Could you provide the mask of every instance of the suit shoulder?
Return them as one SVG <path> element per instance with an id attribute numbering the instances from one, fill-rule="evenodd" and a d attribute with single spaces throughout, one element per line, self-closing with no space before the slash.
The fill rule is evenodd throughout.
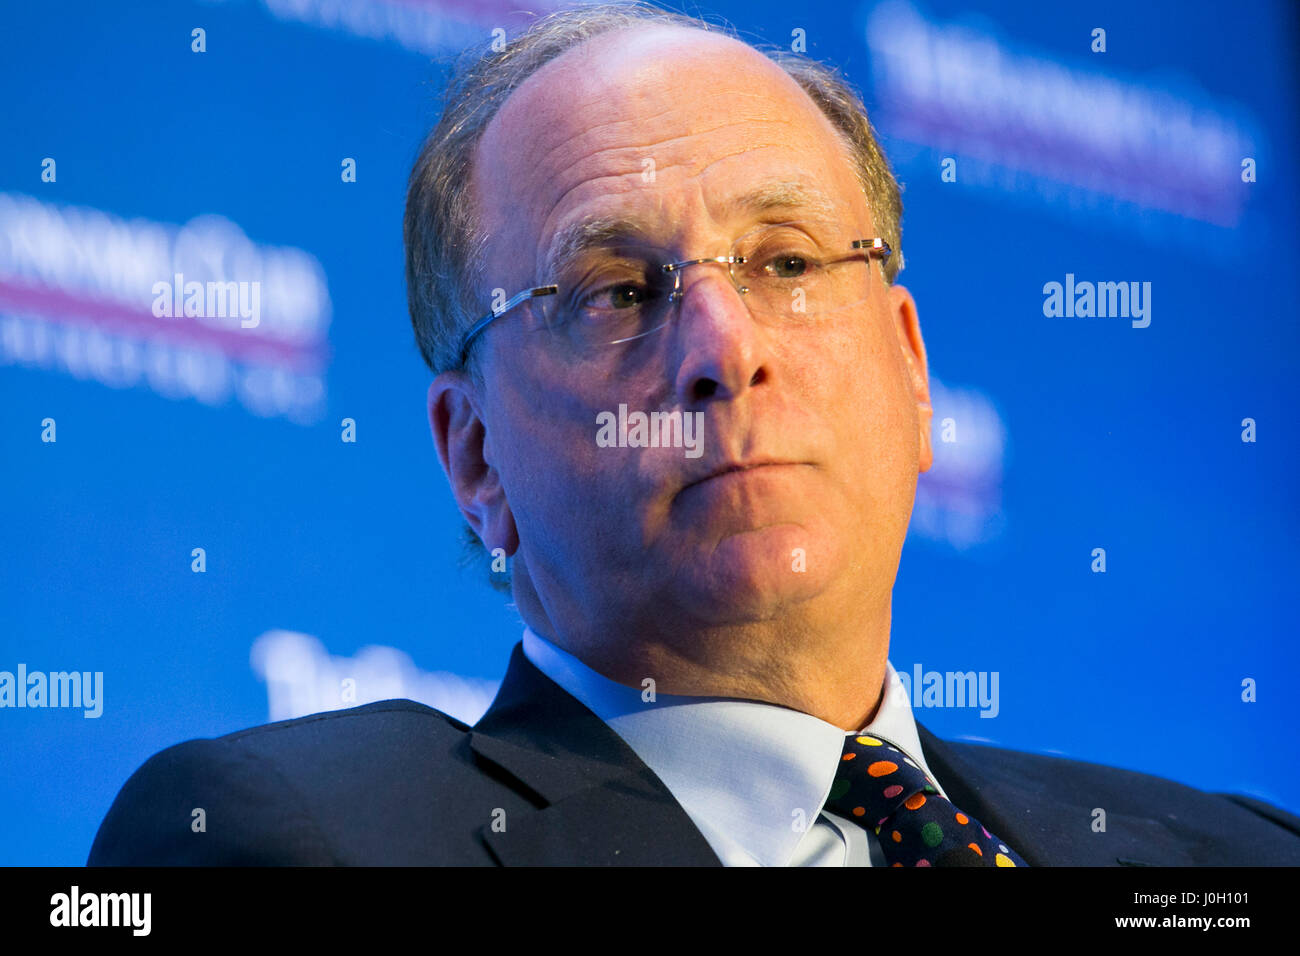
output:
<path id="1" fill-rule="evenodd" d="M 1215 795 L 1225 798 L 1270 821 L 1277 825 L 1289 830 L 1300 838 L 1300 817 L 1261 799 L 1242 794 L 1232 793 L 1216 793 Z"/>
<path id="2" fill-rule="evenodd" d="M 959 740 L 944 740 L 945 745 L 957 752 L 965 759 L 1001 776 L 1010 775 L 1048 780 L 1052 779 L 1087 780 L 1093 782 L 1108 782 L 1121 787 L 1131 787 L 1136 784 L 1148 784 L 1173 787 L 1199 793 L 1186 785 L 1155 775 L 1063 755 L 1005 748 L 979 741 Z"/>
<path id="3" fill-rule="evenodd" d="M 1018 782 L 1036 780 L 1047 783 L 1059 783 L 1075 787 L 1084 785 L 1092 789 L 1147 795 L 1157 793 L 1188 799 L 1208 799 L 1217 801 L 1228 798 L 1228 794 L 1211 793 L 1162 776 L 1057 754 L 1049 754 L 1003 748 L 979 742 L 948 740 L 945 744 L 955 750 L 965 759 L 998 776 L 1019 778 Z"/>
<path id="4" fill-rule="evenodd" d="M 98 830 L 87 865 L 318 865 L 343 862 L 330 827 L 334 805 L 367 806 L 383 802 L 383 796 L 412 799 L 412 785 L 432 790 L 454 785 L 457 767 L 465 763 L 454 756 L 470 727 L 435 708 L 407 700 L 390 700 L 256 726 L 217 738 L 192 740 L 166 748 L 148 759 L 125 782 Z M 412 783 L 413 762 L 423 769 Z"/>
<path id="5" fill-rule="evenodd" d="M 1239 794 L 1211 792 L 1158 775 L 1063 756 L 1005 749 L 975 742 L 943 741 L 964 760 L 980 767 L 982 773 L 997 782 L 1043 793 L 1056 803 L 1083 808 L 1087 812 L 1103 807 L 1109 816 L 1120 814 L 1148 826 L 1158 826 L 1176 835 L 1185 847 L 1196 847 L 1209 863 L 1221 859 L 1230 847 L 1252 865 L 1300 865 L 1300 818 L 1263 800 Z"/>
<path id="6" fill-rule="evenodd" d="M 87 861 L 87 866 L 250 865 L 277 862 L 305 865 L 331 862 L 313 822 L 283 793 L 278 793 L 273 776 L 256 758 L 221 739 L 197 739 L 171 746 L 150 757 L 127 779 L 100 825 Z"/>
<path id="7" fill-rule="evenodd" d="M 427 775 L 427 784 L 436 787 L 461 760 L 457 762 L 470 726 L 432 707 L 409 700 L 389 700 L 257 726 L 226 735 L 218 740 L 256 757 L 304 792 L 315 790 L 327 780 L 336 790 L 365 767 L 365 778 L 377 784 L 413 773 L 417 761 L 427 766 L 436 765 L 441 773 Z"/>
<path id="8" fill-rule="evenodd" d="M 268 751 L 281 747 L 293 748 L 310 747 L 341 748 L 364 746 L 378 736 L 390 742 L 393 734 L 408 735 L 455 742 L 471 729 L 469 725 L 435 708 L 408 699 L 391 699 L 345 709 L 323 712 L 256 726 L 231 733 L 216 739 Z"/>

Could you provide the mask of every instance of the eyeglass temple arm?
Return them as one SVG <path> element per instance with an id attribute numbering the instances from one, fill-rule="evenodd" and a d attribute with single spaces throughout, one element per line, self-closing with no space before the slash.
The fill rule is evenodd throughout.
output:
<path id="1" fill-rule="evenodd" d="M 470 344 L 487 326 L 529 298 L 552 295 L 558 293 L 558 285 L 547 285 L 524 290 L 511 297 L 500 308 L 493 311 L 479 320 L 467 331 L 462 339 L 460 354 L 460 361 L 463 366 L 466 361 Z"/>
<path id="2" fill-rule="evenodd" d="M 886 261 L 891 256 L 892 251 L 888 243 L 883 238 L 874 238 L 872 239 L 865 239 L 853 240 L 852 244 L 852 248 L 857 249 L 864 249 L 873 255 L 877 254 L 882 261 Z"/>

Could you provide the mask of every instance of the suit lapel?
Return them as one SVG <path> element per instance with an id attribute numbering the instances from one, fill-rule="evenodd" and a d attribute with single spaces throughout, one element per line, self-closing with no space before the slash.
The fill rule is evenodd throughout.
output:
<path id="1" fill-rule="evenodd" d="M 500 691 L 487 712 L 471 731 L 469 745 L 478 758 L 505 772 L 517 791 L 538 808 L 521 816 L 517 810 L 510 816 L 504 832 L 495 832 L 489 823 L 479 829 L 479 836 L 502 865 L 722 865 L 713 850 L 663 783 L 604 722 L 529 662 L 520 643 L 515 646 Z"/>
<path id="2" fill-rule="evenodd" d="M 1042 775 L 1011 769 L 997 748 L 946 742 L 936 737 L 917 721 L 916 725 L 926 760 L 955 806 L 966 811 L 1019 853 L 1032 866 L 1070 865 L 1079 866 L 1147 865 L 1184 866 L 1195 862 L 1169 831 L 1157 821 L 1111 811 L 1107 814 L 1105 832 L 1092 830 L 1092 813 L 1098 802 L 1071 788 L 1073 780 L 1045 766 L 1049 758 L 1043 757 Z"/>
<path id="3" fill-rule="evenodd" d="M 1043 794 L 1028 792 L 1018 787 L 1005 784 L 996 785 L 984 768 L 963 758 L 945 742 L 936 737 L 917 720 L 916 726 L 926 761 L 941 783 L 944 791 L 955 806 L 973 816 L 991 832 L 1005 841 L 1031 866 L 1051 865 L 1053 855 L 1036 827 L 1029 822 L 1029 818 L 1043 802 Z"/>

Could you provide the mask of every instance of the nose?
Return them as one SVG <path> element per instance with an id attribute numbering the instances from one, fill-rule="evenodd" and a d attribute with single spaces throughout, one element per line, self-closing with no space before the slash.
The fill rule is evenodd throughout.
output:
<path id="1" fill-rule="evenodd" d="M 745 299 L 732 278 L 726 263 L 708 259 L 701 267 L 680 274 L 675 329 L 678 364 L 675 386 L 677 397 L 683 408 L 693 409 L 710 400 L 734 400 L 766 378 L 766 337 L 753 318 Z"/>

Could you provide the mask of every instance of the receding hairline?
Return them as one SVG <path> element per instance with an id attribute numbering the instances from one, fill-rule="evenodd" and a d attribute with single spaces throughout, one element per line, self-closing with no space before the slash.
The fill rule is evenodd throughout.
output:
<path id="1" fill-rule="evenodd" d="M 675 23 L 646 20 L 616 25 L 578 42 L 543 64 L 519 84 L 502 102 L 495 116 L 487 125 L 486 130 L 520 93 L 545 81 L 549 74 L 591 66 L 600 57 L 617 55 L 609 48 L 620 40 L 650 46 L 657 39 L 664 39 L 673 34 L 683 34 L 698 44 L 724 47 L 764 67 L 775 66 L 774 77 L 789 76 L 753 45 L 735 37 L 710 28 L 703 21 L 699 27 Z"/>
<path id="2" fill-rule="evenodd" d="M 507 95 L 484 126 L 472 152 L 471 168 L 477 171 L 482 151 L 500 132 L 502 125 L 526 95 L 534 95 L 538 86 L 555 79 L 555 74 L 578 68 L 584 56 L 594 58 L 605 53 L 599 45 L 609 43 L 619 37 L 647 40 L 657 35 L 684 34 L 699 42 L 728 47 L 737 55 L 753 64 L 757 70 L 806 100 L 814 115 L 825 121 L 834 133 L 834 125 L 803 88 L 787 71 L 756 47 L 739 38 L 708 28 L 708 24 L 702 21 L 699 27 L 678 23 L 649 20 L 622 24 L 600 32 L 570 47 L 532 72 Z"/>
<path id="3" fill-rule="evenodd" d="M 536 87 L 564 76 L 563 71 L 577 68 L 574 61 L 590 55 L 595 41 L 607 41 L 616 36 L 646 38 L 653 35 L 690 34 L 703 41 L 718 41 L 748 60 L 773 81 L 785 87 L 806 105 L 811 118 L 830 134 L 851 172 L 854 165 L 853 146 L 795 78 L 759 49 L 741 39 L 702 27 L 645 20 L 621 25 L 587 38 L 536 69 L 505 98 L 486 125 L 472 150 L 466 194 L 474 218 L 481 230 L 485 210 L 479 191 L 483 152 L 492 147 L 492 139 L 504 136 L 502 125 L 513 122 L 513 110 L 524 96 L 537 95 Z M 587 215 L 558 229 L 538 250 L 541 282 L 549 282 L 573 256 L 606 239 L 646 236 L 651 230 L 651 217 L 616 213 Z M 782 207 L 803 208 L 821 218 L 834 218 L 840 209 L 824 192 L 801 182 L 778 177 L 721 201 L 725 212 L 748 210 L 759 212 Z"/>

